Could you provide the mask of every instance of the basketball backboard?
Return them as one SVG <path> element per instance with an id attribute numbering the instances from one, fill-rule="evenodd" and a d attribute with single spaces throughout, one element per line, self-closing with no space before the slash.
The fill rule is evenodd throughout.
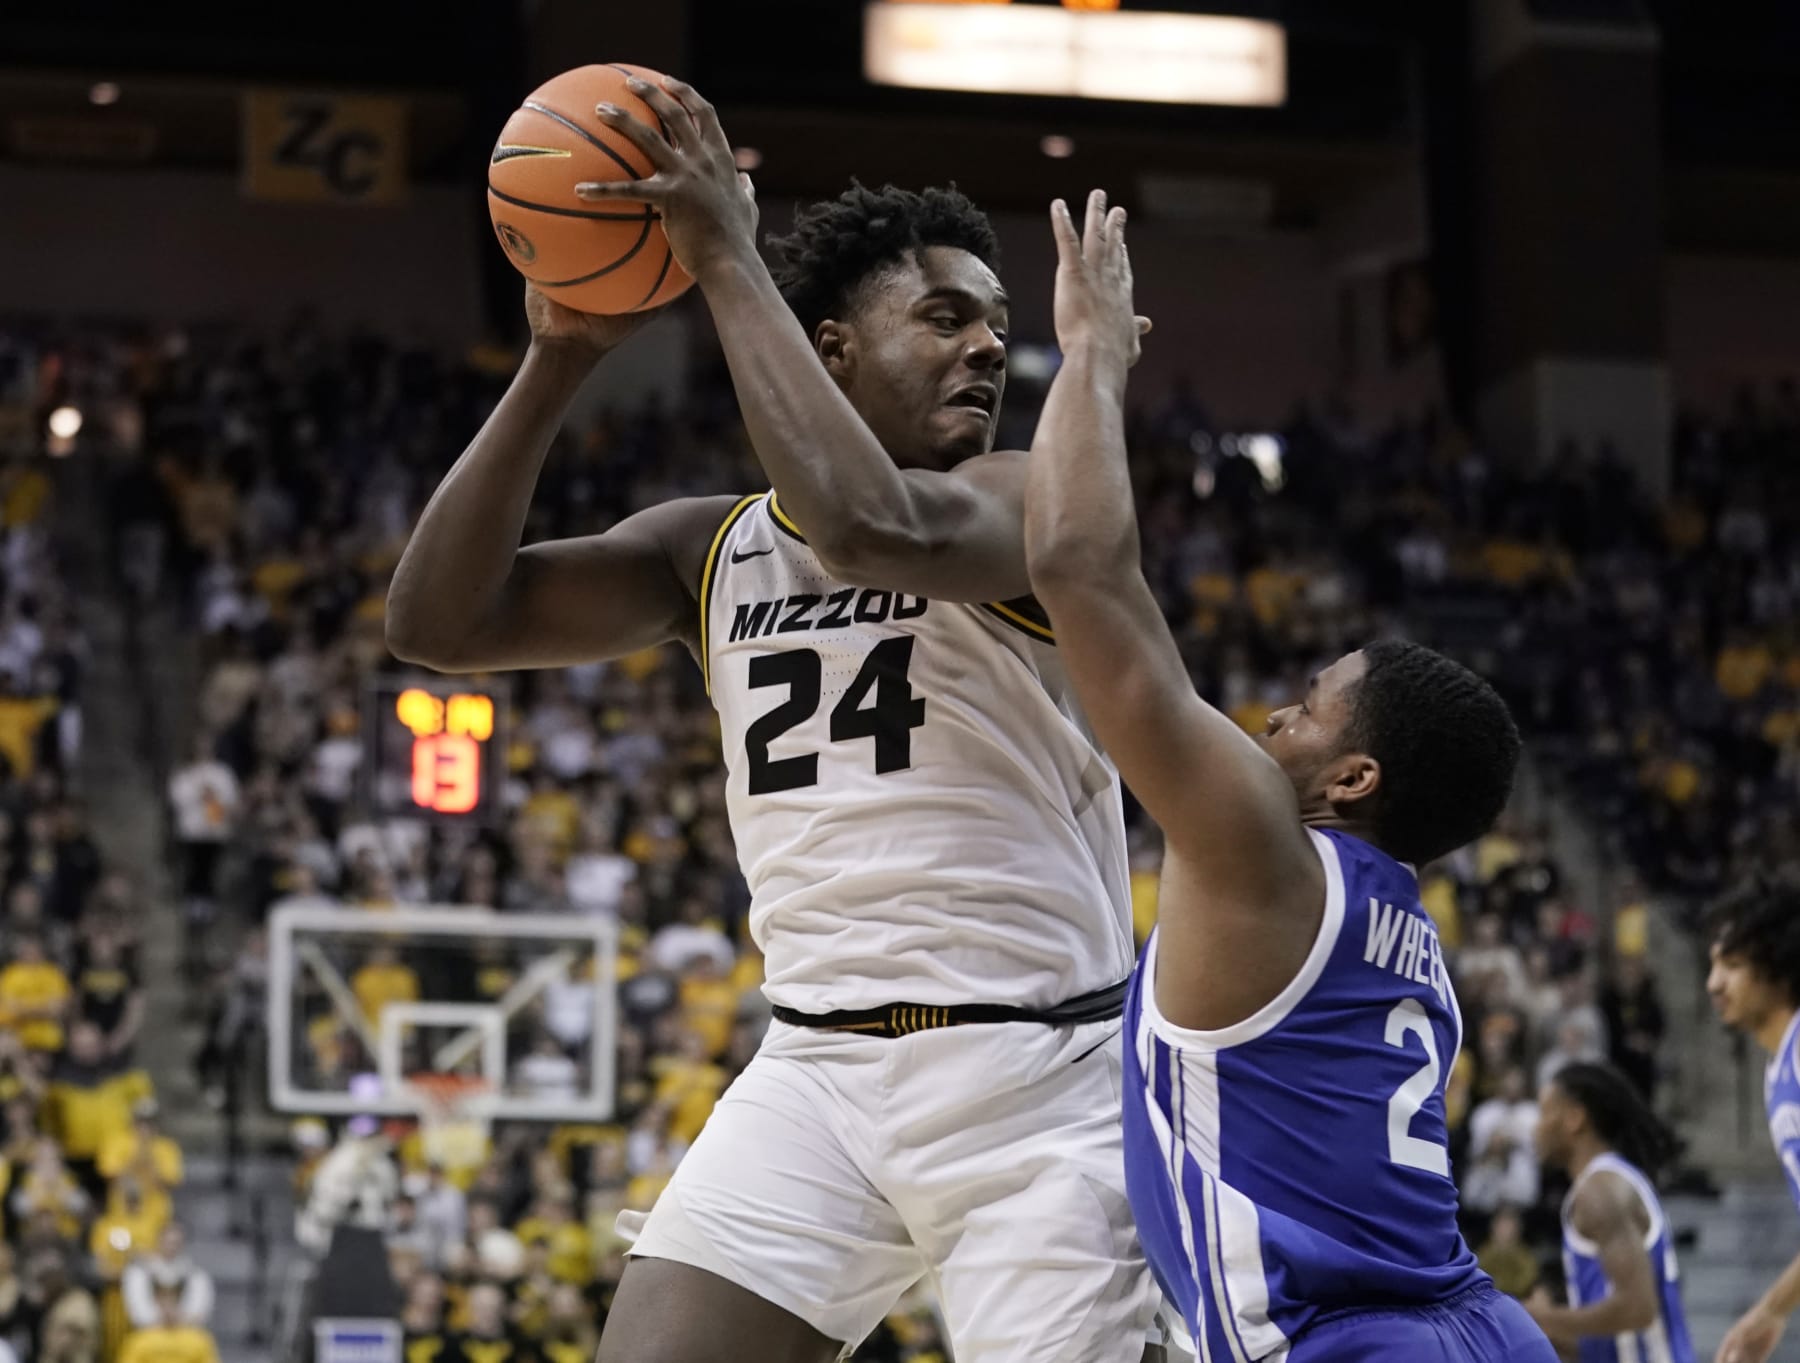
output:
<path id="1" fill-rule="evenodd" d="M 616 928 L 609 919 L 573 914 L 501 914 L 488 909 L 448 905 L 379 909 L 342 907 L 314 901 L 279 903 L 271 914 L 268 1012 L 270 1099 L 277 1111 L 326 1115 L 415 1115 L 420 1103 L 411 1081 L 422 1075 L 460 1076 L 485 1082 L 495 1120 L 598 1121 L 610 1117 L 614 1094 Z"/>

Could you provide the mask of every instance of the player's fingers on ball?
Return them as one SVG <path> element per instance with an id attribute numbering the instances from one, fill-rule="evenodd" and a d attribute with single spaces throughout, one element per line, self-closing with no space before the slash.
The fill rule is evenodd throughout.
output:
<path id="1" fill-rule="evenodd" d="M 716 147 L 729 151 L 730 144 L 723 131 L 716 107 L 690 86 L 682 85 L 687 97 L 683 101 L 693 115 L 695 123 L 704 137 Z"/>
<path id="2" fill-rule="evenodd" d="M 703 138 L 711 142 L 720 143 L 724 142 L 722 130 L 714 107 L 690 85 L 675 78 L 665 78 L 665 88 L 688 116 L 692 125 Z"/>
<path id="3" fill-rule="evenodd" d="M 684 149 L 695 139 L 688 133 L 693 121 L 687 111 L 664 87 L 646 82 L 636 77 L 629 77 L 626 83 L 629 90 L 652 109 L 662 124 L 661 132 L 666 142 L 678 150 Z"/>
<path id="4" fill-rule="evenodd" d="M 675 149 L 661 133 L 622 108 L 609 102 L 596 105 L 596 114 L 606 125 L 622 134 L 649 159 L 654 169 L 668 169 L 674 164 Z"/>

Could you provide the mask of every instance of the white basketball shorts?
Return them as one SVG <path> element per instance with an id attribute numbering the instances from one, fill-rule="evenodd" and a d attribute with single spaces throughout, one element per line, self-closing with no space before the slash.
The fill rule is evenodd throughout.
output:
<path id="1" fill-rule="evenodd" d="M 758 1055 L 727 1091 L 648 1218 L 622 1215 L 621 1231 L 639 1230 L 632 1254 L 687 1263 L 731 1280 L 852 1348 L 871 1332 L 911 1284 L 928 1275 L 938 1290 L 957 1363 L 1140 1363 L 1146 1342 L 1162 1339 L 1157 1314 L 1163 1300 L 1140 1250 L 1125 1190 L 1120 1131 L 1120 1020 L 1064 1027 L 1019 1023 L 950 1027 L 887 1040 L 773 1024 Z"/>

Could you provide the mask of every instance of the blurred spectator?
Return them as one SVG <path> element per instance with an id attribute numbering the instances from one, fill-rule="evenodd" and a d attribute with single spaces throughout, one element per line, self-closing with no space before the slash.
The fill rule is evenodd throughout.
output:
<path id="1" fill-rule="evenodd" d="M 97 1205 L 102 1199 L 107 1180 L 100 1167 L 100 1154 L 110 1140 L 132 1132 L 134 1105 L 152 1096 L 149 1075 L 118 1058 L 108 1056 L 100 1029 L 90 1022 L 80 1022 L 72 1030 L 69 1050 L 53 1070 L 45 1106 L 48 1129 L 55 1135 L 71 1169 Z"/>
<path id="2" fill-rule="evenodd" d="M 106 921 L 98 921 L 84 934 L 77 951 L 73 980 L 75 1017 L 96 1027 L 101 1033 L 106 1054 L 127 1061 L 144 1020 L 144 997 L 134 961 L 120 934 Z"/>
<path id="3" fill-rule="evenodd" d="M 99 1173 L 109 1181 L 130 1174 L 148 1186 L 168 1191 L 180 1185 L 184 1176 L 183 1158 L 176 1142 L 162 1133 L 159 1125 L 160 1109 L 155 1097 L 142 1096 L 131 1105 L 131 1126 L 111 1133 L 102 1144 L 98 1158 Z"/>
<path id="4" fill-rule="evenodd" d="M 213 1277 L 187 1254 L 185 1234 L 179 1222 L 171 1221 L 162 1228 L 152 1253 L 139 1256 L 123 1270 L 123 1299 L 132 1326 L 142 1328 L 159 1322 L 163 1315 L 158 1293 L 168 1288 L 178 1292 L 176 1318 L 182 1324 L 206 1326 L 211 1318 L 215 1296 Z"/>
<path id="5" fill-rule="evenodd" d="M 212 737 L 204 731 L 195 740 L 192 758 L 170 776 L 169 792 L 181 858 L 183 900 L 191 920 L 208 921 L 212 917 L 220 854 L 235 833 L 241 798 L 236 773 L 216 756 Z"/>
<path id="6" fill-rule="evenodd" d="M 1532 1136 L 1537 1122 L 1537 1105 L 1527 1091 L 1525 1074 L 1515 1067 L 1503 1076 L 1498 1094 L 1475 1107 L 1469 1118 L 1469 1156 L 1461 1181 L 1463 1204 L 1471 1210 L 1492 1214 L 1503 1205 L 1530 1206 L 1536 1202 L 1539 1188 L 1539 1167 Z"/>
<path id="7" fill-rule="evenodd" d="M 1519 949 L 1505 939 L 1506 927 L 1504 918 L 1498 912 L 1485 912 L 1476 918 L 1471 941 L 1456 958 L 1458 975 L 1478 990 L 1488 989 L 1486 996 L 1493 1004 L 1514 1007 L 1521 1006 L 1526 1000 L 1528 992 L 1528 976 Z"/>
<path id="8" fill-rule="evenodd" d="M 101 1343 L 101 1326 L 99 1309 L 91 1296 L 82 1291 L 72 1290 L 57 1297 L 45 1312 L 33 1353 L 28 1356 L 42 1363 L 99 1363 Z"/>
<path id="9" fill-rule="evenodd" d="M 72 991 L 69 981 L 59 966 L 47 959 L 41 938 L 22 933 L 11 940 L 11 962 L 0 970 L 0 1020 L 13 1027 L 26 1047 L 39 1053 L 61 1051 L 64 1040 L 63 1019 L 67 1011 Z"/>
<path id="10" fill-rule="evenodd" d="M 202 1325 L 184 1322 L 182 1315 L 182 1288 L 178 1285 L 161 1285 L 153 1291 L 158 1314 L 157 1323 L 137 1329 L 128 1336 L 118 1357 L 118 1363 L 219 1363 L 219 1355 L 211 1333 Z"/>
<path id="11" fill-rule="evenodd" d="M 1658 1077 L 1658 1058 L 1666 1030 L 1666 1021 L 1657 984 L 1642 956 L 1625 956 L 1617 961 L 1614 975 L 1602 989 L 1600 1007 L 1611 1042 L 1611 1060 L 1650 1104 L 1654 1102 Z"/>
<path id="12" fill-rule="evenodd" d="M 448 1359 L 455 1356 L 451 1351 L 452 1340 L 445 1319 L 446 1310 L 444 1284 L 434 1272 L 421 1272 L 412 1278 L 407 1288 L 400 1321 L 406 1358 L 427 1360 Z M 580 1363 L 592 1363 L 592 1359 L 584 1359 Z"/>
<path id="13" fill-rule="evenodd" d="M 1478 1250 L 1477 1256 L 1480 1268 L 1490 1276 L 1499 1290 L 1520 1299 L 1529 1295 L 1541 1278 L 1537 1257 L 1523 1240 L 1523 1223 L 1518 1207 L 1503 1204 L 1496 1211 L 1491 1221 L 1487 1238 Z"/>
<path id="14" fill-rule="evenodd" d="M 434 1163 L 422 1173 L 407 1176 L 406 1183 L 414 1198 L 418 1231 L 425 1248 L 427 1265 L 440 1270 L 447 1261 L 451 1248 L 464 1242 L 468 1232 L 467 1202 L 464 1193 L 446 1179 L 442 1169 Z"/>

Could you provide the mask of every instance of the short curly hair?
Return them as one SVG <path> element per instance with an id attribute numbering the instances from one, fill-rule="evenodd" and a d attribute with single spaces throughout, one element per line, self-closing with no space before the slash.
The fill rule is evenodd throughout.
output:
<path id="1" fill-rule="evenodd" d="M 1760 877 L 1732 891 L 1711 908 L 1707 920 L 1713 944 L 1721 954 L 1739 957 L 1750 964 L 1754 972 L 1785 992 L 1789 1005 L 1800 1006 L 1800 879 L 1790 874 L 1773 877 Z"/>
<path id="2" fill-rule="evenodd" d="M 945 246 L 969 252 L 991 269 L 998 269 L 999 243 L 986 214 L 953 185 L 916 192 L 887 185 L 874 191 L 853 180 L 851 187 L 835 198 L 799 209 L 790 235 L 769 237 L 767 243 L 775 257 L 774 278 L 782 295 L 810 338 L 824 319 L 842 316 L 857 305 L 859 292 L 873 279 L 930 247 Z"/>
<path id="3" fill-rule="evenodd" d="M 1373 838 L 1395 858 L 1421 865 L 1454 850 L 1491 830 L 1508 802 L 1522 745 L 1519 732 L 1503 700 L 1487 682 L 1454 660 L 1421 645 L 1403 640 L 1382 640 L 1363 648 L 1367 670 L 1354 691 L 1346 751 L 1366 752 L 1381 765 L 1381 782 L 1372 799 Z"/>

